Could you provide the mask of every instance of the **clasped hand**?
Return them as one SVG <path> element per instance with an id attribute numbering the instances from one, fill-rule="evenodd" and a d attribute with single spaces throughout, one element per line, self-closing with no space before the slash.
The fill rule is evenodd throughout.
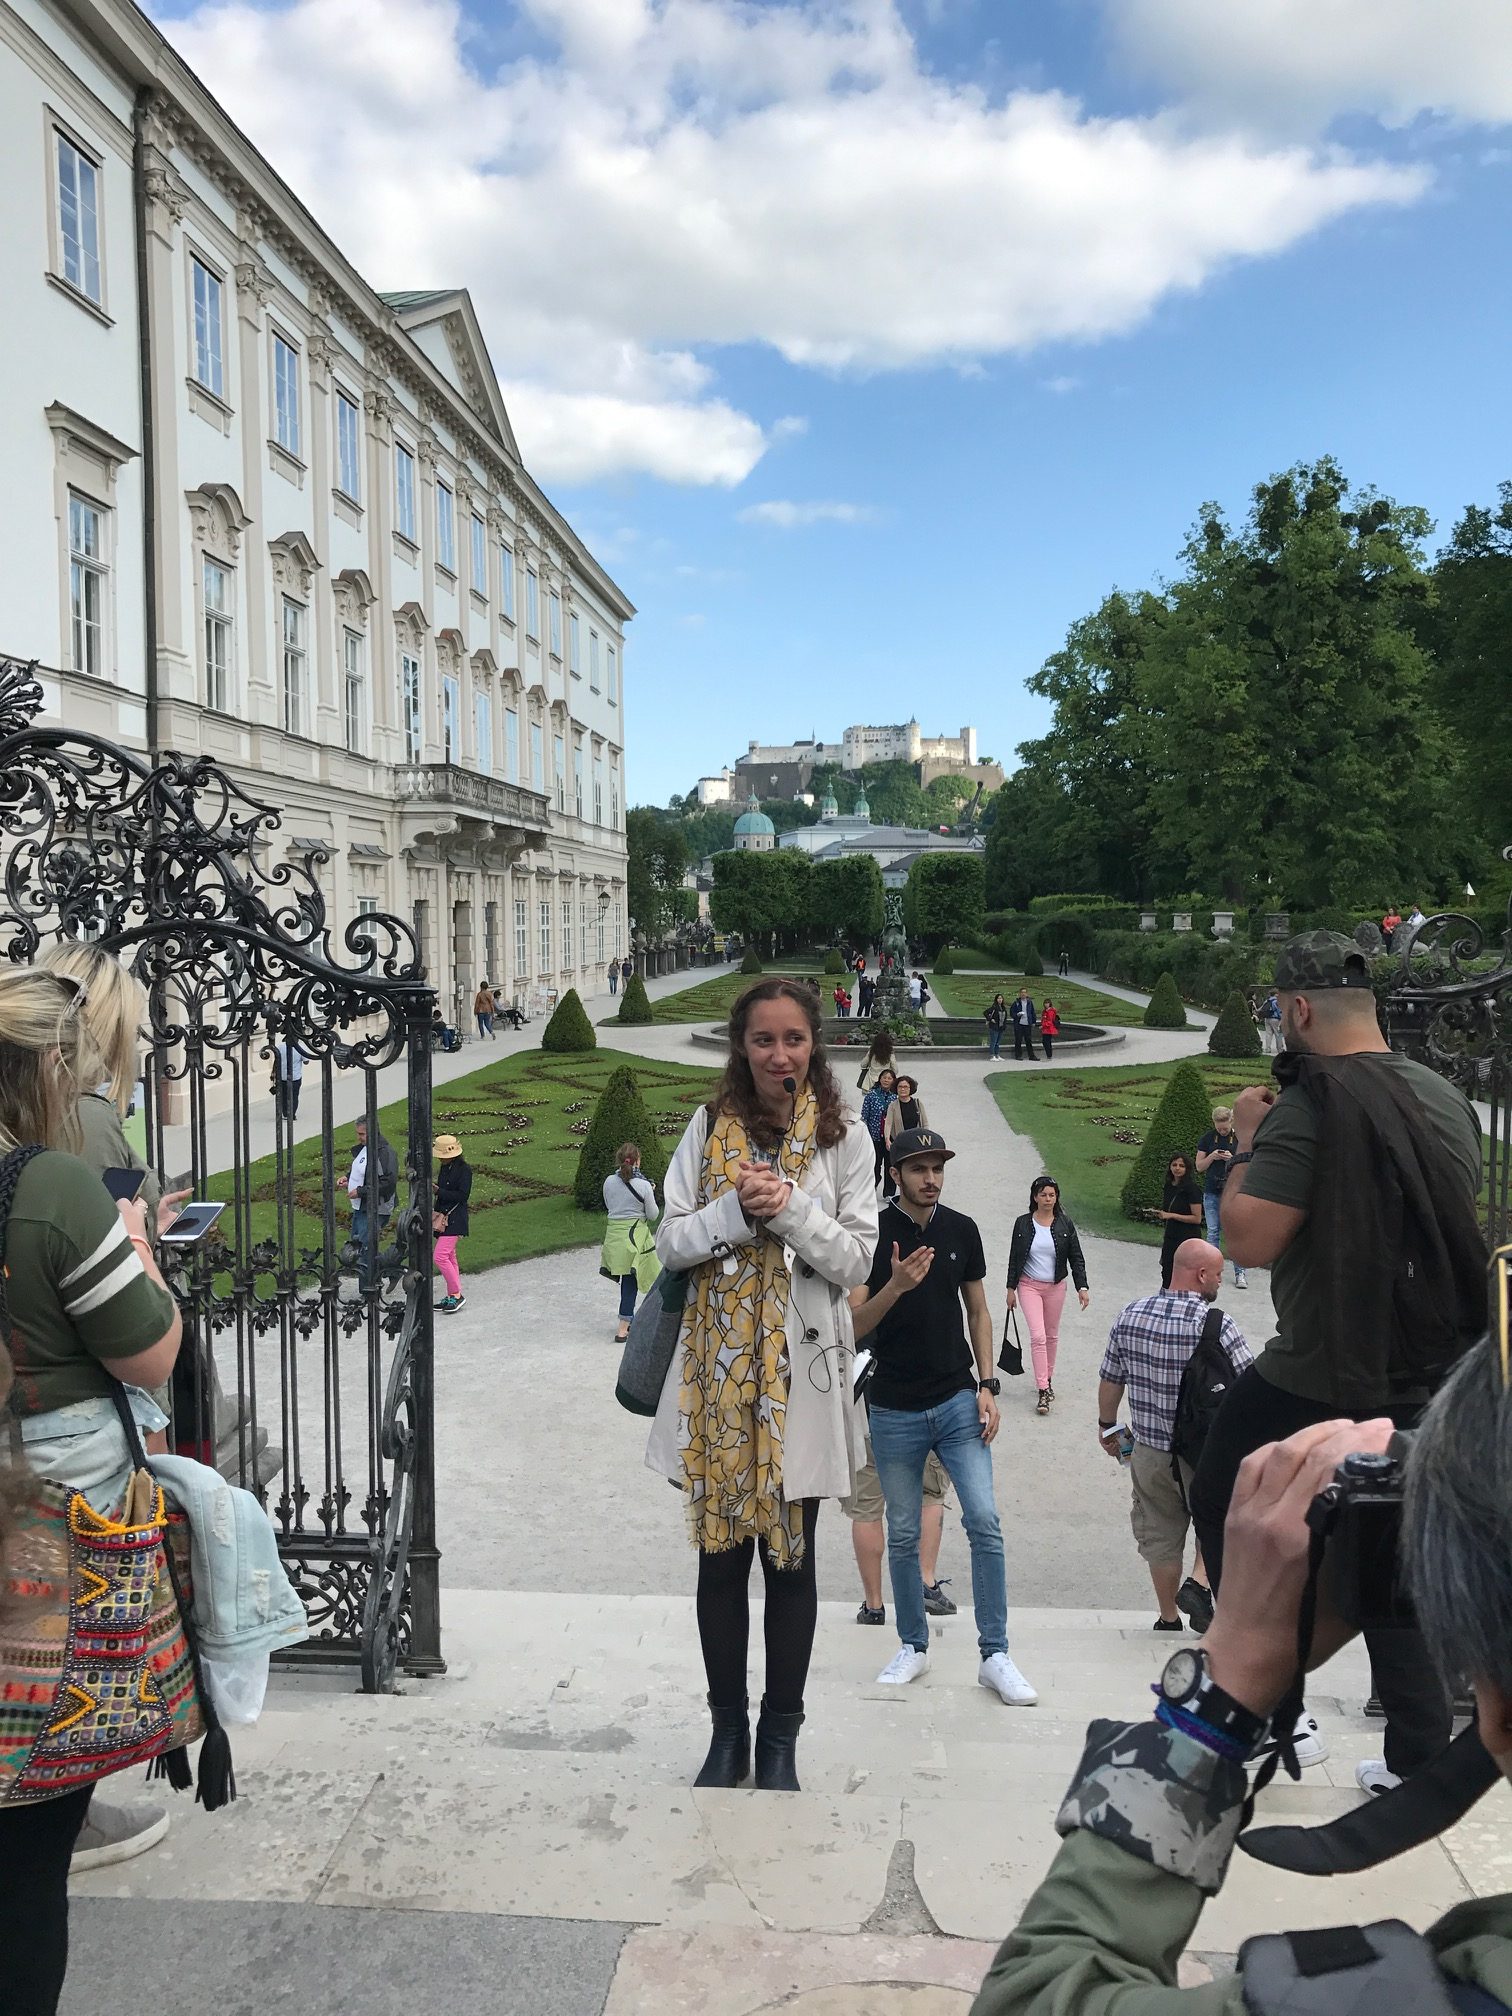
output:
<path id="1" fill-rule="evenodd" d="M 735 1187 L 742 1208 L 748 1218 L 767 1219 L 776 1215 L 787 1205 L 792 1193 L 792 1185 L 769 1165 L 742 1161 L 738 1166 Z"/>

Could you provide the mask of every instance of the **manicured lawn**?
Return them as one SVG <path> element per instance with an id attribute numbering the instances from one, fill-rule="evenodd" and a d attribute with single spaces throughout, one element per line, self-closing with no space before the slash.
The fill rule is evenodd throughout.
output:
<path id="1" fill-rule="evenodd" d="M 695 1066 L 657 1062 L 605 1048 L 578 1056 L 548 1056 L 539 1051 L 520 1053 L 435 1089 L 433 1111 L 435 1133 L 456 1133 L 474 1170 L 469 1233 L 460 1246 L 464 1274 L 545 1253 L 599 1242 L 604 1231 L 601 1217 L 575 1209 L 572 1188 L 580 1146 L 604 1083 L 619 1064 L 630 1065 L 660 1134 L 673 1143 L 715 1079 L 715 1072 Z M 312 1137 L 295 1148 L 296 1246 L 316 1248 L 321 1244 L 321 1144 Z M 255 1237 L 276 1237 L 275 1170 L 272 1156 L 249 1168 Z M 400 1102 L 380 1109 L 380 1126 L 404 1164 L 407 1133 L 406 1107 Z M 336 1173 L 345 1174 L 355 1142 L 350 1122 L 337 1130 Z M 206 1195 L 230 1197 L 230 1174 L 212 1180 Z M 337 1197 L 338 1236 L 344 1237 L 349 1220 L 344 1194 Z"/>
<path id="2" fill-rule="evenodd" d="M 1009 1124 L 1035 1142 L 1042 1168 L 1060 1183 L 1067 1210 L 1083 1231 L 1158 1246 L 1164 1228 L 1125 1218 L 1119 1201 L 1122 1185 L 1176 1063 L 1037 1073 L 1029 1064 L 988 1078 L 987 1084 Z M 1234 1062 L 1199 1055 L 1195 1059 L 1213 1104 L 1231 1100 L 1248 1084 L 1269 1082 L 1264 1059 Z"/>
<path id="3" fill-rule="evenodd" d="M 805 967 L 801 954 L 770 968 L 764 976 L 748 976 L 735 972 L 699 982 L 652 1002 L 653 1020 L 660 1024 L 713 1023 L 726 1020 L 735 1000 L 758 977 L 794 977 L 812 983 L 818 979 L 828 1009 L 835 980 L 822 974 L 816 962 Z M 614 1027 L 617 1019 L 617 1009 L 615 1014 L 601 1018 L 599 1027 Z"/>
<path id="4" fill-rule="evenodd" d="M 1143 1007 L 1052 976 L 1033 978 L 1010 972 L 929 976 L 929 985 L 948 1014 L 980 1017 L 999 991 L 1011 1002 L 1021 985 L 1028 985 L 1037 1008 L 1047 992 L 1065 1021 L 1124 1027 L 1142 1025 Z"/>

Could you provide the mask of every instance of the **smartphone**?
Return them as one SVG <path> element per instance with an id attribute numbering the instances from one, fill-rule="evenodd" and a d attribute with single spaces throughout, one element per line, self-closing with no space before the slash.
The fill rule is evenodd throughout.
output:
<path id="1" fill-rule="evenodd" d="M 102 1171 L 102 1181 L 109 1194 L 117 1201 L 131 1201 L 138 1195 L 145 1175 L 145 1171 L 126 1167 L 114 1167 Z"/>
<path id="2" fill-rule="evenodd" d="M 191 1202 L 160 1236 L 160 1243 L 188 1246 L 199 1242 L 208 1233 L 226 1207 L 222 1202 Z"/>
<path id="3" fill-rule="evenodd" d="M 856 1353 L 853 1368 L 853 1400 L 858 1401 L 863 1397 L 876 1371 L 875 1355 L 869 1346 L 861 1346 Z"/>

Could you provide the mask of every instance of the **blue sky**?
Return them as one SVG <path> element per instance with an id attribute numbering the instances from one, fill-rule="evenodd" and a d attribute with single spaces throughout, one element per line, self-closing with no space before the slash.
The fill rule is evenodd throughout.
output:
<path id="1" fill-rule="evenodd" d="M 983 750 L 1005 762 L 1045 721 L 1022 681 L 1108 588 L 1157 582 L 1207 497 L 1241 515 L 1251 484 L 1289 462 L 1332 452 L 1355 480 L 1427 507 L 1441 527 L 1511 474 L 1505 330 L 1512 324 L 1506 218 L 1512 190 L 1512 8 L 1481 0 L 1098 0 L 1032 6 L 1012 0 L 862 0 L 741 6 L 734 0 L 276 0 L 257 6 L 207 4 L 158 18 L 376 285 L 463 283 L 473 288 L 527 462 L 640 607 L 626 650 L 631 798 L 661 802 L 746 746 L 916 714 L 928 733 L 977 725 Z"/>

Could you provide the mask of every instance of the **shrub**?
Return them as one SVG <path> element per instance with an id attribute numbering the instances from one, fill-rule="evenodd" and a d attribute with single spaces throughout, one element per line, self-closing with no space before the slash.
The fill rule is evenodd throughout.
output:
<path id="1" fill-rule="evenodd" d="M 1235 991 L 1227 999 L 1210 1034 L 1207 1047 L 1210 1054 L 1223 1058 L 1246 1058 L 1261 1055 L 1262 1043 L 1246 998 L 1241 992 Z"/>
<path id="2" fill-rule="evenodd" d="M 933 964 L 933 972 L 937 975 L 952 975 L 956 970 L 956 961 L 952 948 L 946 945 L 936 954 Z"/>
<path id="3" fill-rule="evenodd" d="M 655 1018 L 642 975 L 636 971 L 624 988 L 617 1019 L 620 1023 L 631 1025 L 651 1024 Z"/>
<path id="4" fill-rule="evenodd" d="M 596 1035 L 576 989 L 569 989 L 559 1002 L 541 1037 L 541 1049 L 546 1052 L 575 1053 L 594 1049 L 597 1045 Z"/>
<path id="5" fill-rule="evenodd" d="M 1168 970 L 1160 975 L 1143 1015 L 1144 1026 L 1155 1029 L 1180 1029 L 1186 1027 L 1187 1017 L 1173 975 Z"/>
<path id="6" fill-rule="evenodd" d="M 1136 1219 L 1161 1206 L 1169 1160 L 1177 1150 L 1189 1156 L 1195 1178 L 1195 1145 L 1210 1127 L 1212 1102 L 1196 1064 L 1187 1059 L 1177 1067 L 1155 1112 L 1139 1154 L 1122 1188 L 1121 1199 L 1125 1214 Z"/>
<path id="7" fill-rule="evenodd" d="M 838 949 L 832 948 L 826 953 L 823 965 L 823 970 L 826 975 L 840 976 L 844 974 L 846 970 L 845 964 Z"/>
<path id="8" fill-rule="evenodd" d="M 1106 979 L 1127 986 L 1152 990 L 1163 971 L 1173 973 L 1181 998 L 1218 1012 L 1232 991 L 1269 981 L 1274 962 L 1274 949 L 1241 941 L 1220 943 L 1193 935 L 1134 932 L 1098 932 L 1094 939 L 1091 969 Z"/>
<path id="9" fill-rule="evenodd" d="M 669 1160 L 630 1068 L 621 1066 L 614 1071 L 604 1087 L 579 1156 L 574 1183 L 574 1197 L 578 1208 L 587 1211 L 603 1211 L 603 1184 L 617 1166 L 617 1150 L 626 1141 L 634 1141 L 641 1151 L 642 1170 L 660 1192 Z"/>
<path id="10" fill-rule="evenodd" d="M 1045 971 L 1037 940 L 1030 940 L 1023 962 L 1023 971 L 1026 977 L 1042 977 Z"/>
<path id="11" fill-rule="evenodd" d="M 741 963 L 740 969 L 741 975 L 752 976 L 761 975 L 764 971 L 763 964 L 754 947 L 747 949 Z"/>

